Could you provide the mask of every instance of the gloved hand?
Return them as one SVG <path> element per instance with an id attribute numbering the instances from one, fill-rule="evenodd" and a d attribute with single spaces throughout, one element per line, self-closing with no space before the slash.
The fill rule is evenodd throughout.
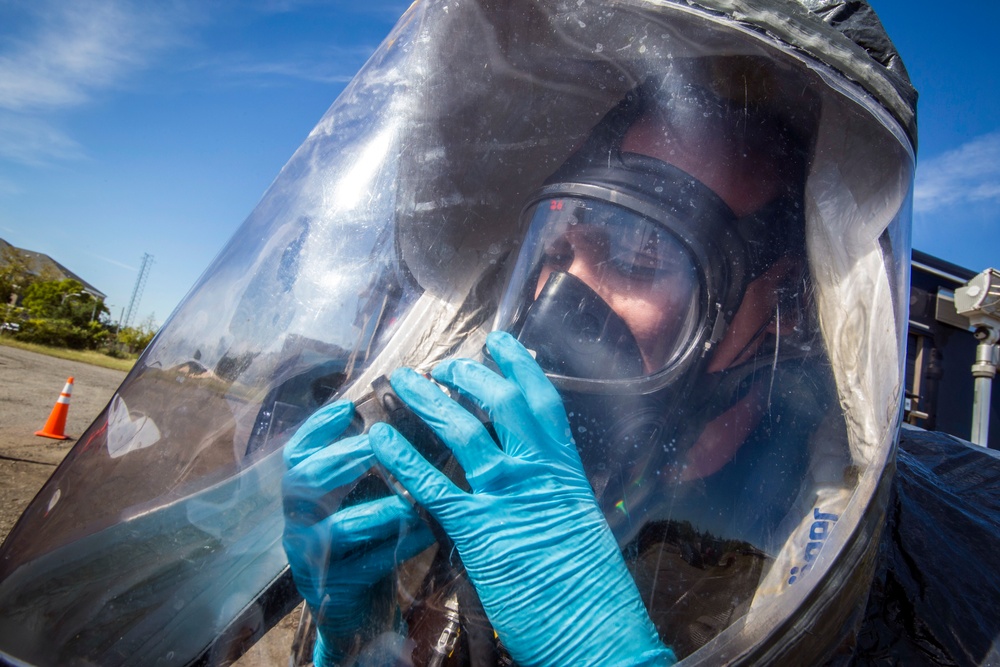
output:
<path id="1" fill-rule="evenodd" d="M 285 527 L 283 542 L 297 588 L 312 611 L 319 631 L 313 661 L 318 666 L 335 665 L 353 651 L 357 643 L 364 643 L 392 627 L 391 609 L 378 609 L 374 588 L 398 563 L 415 555 L 434 542 L 432 535 L 410 505 L 394 495 L 352 506 L 330 515 L 323 508 L 324 501 L 337 507 L 352 484 L 368 471 L 375 461 L 370 448 L 368 436 L 358 436 L 336 441 L 350 423 L 354 410 L 353 404 L 345 401 L 322 407 L 300 427 L 285 447 L 284 458 L 288 470 L 282 480 Z"/>
<path id="2" fill-rule="evenodd" d="M 372 448 L 379 461 L 440 524 L 455 544 L 489 618 L 510 655 L 521 665 L 622 665 L 673 664 L 677 658 L 660 641 L 584 473 L 559 395 L 529 354 L 510 334 L 495 332 L 486 339 L 488 348 L 505 378 L 476 362 L 460 359 L 443 362 L 431 373 L 438 382 L 463 393 L 490 415 L 504 450 L 498 448 L 480 421 L 415 371 L 400 368 L 390 378 L 395 391 L 448 445 L 464 469 L 472 492 L 464 492 L 424 459 L 395 429 L 378 423 L 369 430 Z"/>

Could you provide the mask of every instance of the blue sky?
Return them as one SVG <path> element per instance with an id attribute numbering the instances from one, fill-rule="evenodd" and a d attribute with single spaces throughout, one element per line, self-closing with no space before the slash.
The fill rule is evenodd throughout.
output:
<path id="1" fill-rule="evenodd" d="M 0 236 L 15 245 L 49 254 L 106 293 L 114 319 L 127 306 L 144 252 L 155 258 L 134 322 L 152 315 L 162 323 L 252 209 L 273 178 L 409 4 L 399 0 L 245 0 L 134 2 L 127 0 L 0 0 Z M 873 0 L 921 95 L 919 106 L 920 144 L 914 212 L 914 247 L 976 270 L 1000 264 L 1000 62 L 991 32 L 1000 21 L 1000 2 L 968 3 L 964 12 L 948 12 L 940 2 Z"/>

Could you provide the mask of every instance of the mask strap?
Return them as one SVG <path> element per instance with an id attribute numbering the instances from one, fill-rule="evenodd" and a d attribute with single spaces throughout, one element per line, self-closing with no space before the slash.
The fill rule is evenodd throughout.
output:
<path id="1" fill-rule="evenodd" d="M 776 310 L 774 315 L 762 324 L 734 358 L 737 360 L 743 357 L 751 348 L 755 344 L 762 338 L 764 333 L 769 326 L 776 321 L 778 314 L 776 305 Z"/>

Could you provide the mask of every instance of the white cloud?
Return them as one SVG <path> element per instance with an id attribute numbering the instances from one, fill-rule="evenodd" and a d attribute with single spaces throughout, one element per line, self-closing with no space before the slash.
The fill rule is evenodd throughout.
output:
<path id="1" fill-rule="evenodd" d="M 200 0 L 68 0 L 35 0 L 23 3 L 0 2 L 0 159 L 34 166 L 83 157 L 87 151 L 61 128 L 73 110 L 136 82 L 138 73 L 158 65 L 167 50 L 182 44 L 195 47 L 202 36 L 198 29 L 212 24 L 223 25 L 228 21 L 245 22 L 248 15 L 270 15 L 294 12 L 344 12 L 353 15 L 399 15 L 407 5 L 407 0 L 375 0 L 331 6 L 327 0 L 261 0 L 204 2 Z M 347 83 L 375 47 L 326 45 L 319 55 L 313 45 L 304 45 L 298 52 L 285 52 L 271 61 L 262 60 L 256 52 L 211 53 L 198 67 L 211 71 L 229 84 L 259 86 L 292 80 L 334 84 Z"/>
<path id="2" fill-rule="evenodd" d="M 327 49 L 327 53 L 320 56 L 313 55 L 299 58 L 287 58 L 281 61 L 253 61 L 243 56 L 239 56 L 204 65 L 230 83 L 238 83 L 245 84 L 248 80 L 256 85 L 283 79 L 290 79 L 325 84 L 347 83 L 352 79 L 358 68 L 375 49 L 374 45 L 370 47 L 360 47 L 353 49 Z"/>
<path id="3" fill-rule="evenodd" d="M 153 55 L 176 40 L 185 21 L 186 12 L 174 5 L 139 5 L 123 0 L 76 0 L 72 2 L 43 0 L 16 6 L 0 7 L 0 157 L 27 164 L 41 164 L 54 160 L 74 158 L 83 154 L 80 146 L 52 123 L 52 114 L 77 107 L 90 101 L 101 91 L 121 85 L 127 77 L 145 66 Z"/>
<path id="4" fill-rule="evenodd" d="M 83 252 L 97 259 L 115 266 L 131 271 L 137 271 L 138 266 L 127 264 L 111 258 L 106 257 L 102 255 L 85 250 Z"/>
<path id="5" fill-rule="evenodd" d="M 77 159 L 83 156 L 83 151 L 79 144 L 51 124 L 37 118 L 21 115 L 0 112 L 0 159 L 3 159 L 34 166 L 45 164 L 55 160 Z"/>
<path id="6" fill-rule="evenodd" d="M 337 43 L 318 43 L 311 39 L 284 49 L 279 59 L 262 60 L 260 54 L 265 50 L 257 49 L 218 54 L 212 62 L 204 62 L 202 66 L 218 75 L 230 84 L 255 86 L 268 85 L 285 80 L 293 80 L 324 84 L 342 84 L 351 81 L 359 68 L 374 52 L 385 35 L 378 35 L 377 40 L 367 44 L 357 43 L 345 46 Z M 374 18 L 392 25 L 411 4 L 411 0 L 366 0 L 362 2 L 330 2 L 326 0 L 245 0 L 241 7 L 244 13 L 252 11 L 264 16 L 299 13 L 307 16 L 333 18 L 344 23 L 369 22 Z"/>
<path id="7" fill-rule="evenodd" d="M 933 211 L 942 207 L 993 202 L 1000 204 L 1000 130 L 976 138 L 953 150 L 919 163 L 916 175 L 914 206 L 915 212 L 921 213 Z"/>
<path id="8" fill-rule="evenodd" d="M 38 2 L 31 5 L 32 13 L 22 25 L 24 32 L 6 37 L 3 41 L 6 45 L 0 53 L 0 107 L 17 112 L 47 111 L 81 104 L 89 100 L 95 91 L 115 85 L 132 72 L 144 65 L 149 55 L 168 43 L 174 31 L 170 29 L 171 18 L 162 12 L 113 1 L 86 0 L 74 2 Z"/>

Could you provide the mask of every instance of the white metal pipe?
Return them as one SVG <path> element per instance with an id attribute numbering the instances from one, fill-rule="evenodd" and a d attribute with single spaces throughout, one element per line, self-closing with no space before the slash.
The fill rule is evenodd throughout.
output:
<path id="1" fill-rule="evenodd" d="M 971 440 L 974 444 L 986 447 L 988 443 L 992 382 L 996 374 L 997 360 L 997 345 L 987 342 L 982 342 L 977 346 L 976 363 L 971 367 L 974 378 L 974 393 Z"/>

